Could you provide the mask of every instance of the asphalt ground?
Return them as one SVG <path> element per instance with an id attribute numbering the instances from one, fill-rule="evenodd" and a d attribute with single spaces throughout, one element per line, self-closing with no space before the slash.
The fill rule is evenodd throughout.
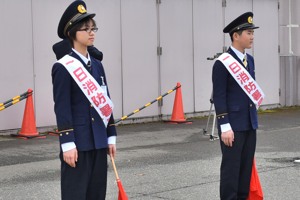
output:
<path id="1" fill-rule="evenodd" d="M 118 126 L 117 152 L 116 163 L 119 175 L 125 190 L 130 200 L 219 200 L 219 170 L 221 158 L 219 140 L 210 141 L 208 136 L 203 135 L 203 129 L 206 128 L 207 118 L 192 119 L 193 124 L 169 124 L 161 122 Z M 58 159 L 59 147 L 57 136 L 48 135 L 45 139 L 33 139 L 25 140 L 12 137 L 8 133 L 0 132 L 0 200 L 60 200 L 60 163 Z M 259 114 L 259 125 L 256 153 L 256 162 L 264 194 L 265 200 L 293 200 L 300 199 L 300 163 L 295 163 L 294 159 L 300 159 L 300 107 L 286 108 L 273 110 Z M 119 195 L 113 171 L 110 164 L 108 177 L 107 200 L 117 200 Z M 211 128 L 211 124 L 208 128 L 208 134 Z"/>

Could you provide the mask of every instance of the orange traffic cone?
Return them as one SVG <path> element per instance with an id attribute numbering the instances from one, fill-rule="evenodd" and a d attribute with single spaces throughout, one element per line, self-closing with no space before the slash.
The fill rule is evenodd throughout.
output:
<path id="1" fill-rule="evenodd" d="M 191 121 L 187 121 L 184 116 L 183 106 L 182 95 L 181 88 L 181 84 L 179 83 L 177 83 L 177 87 L 178 87 L 176 91 L 175 98 L 173 106 L 173 110 L 171 118 L 171 120 L 165 122 L 172 123 L 176 123 L 174 124 L 183 123 L 189 124 L 193 123 Z"/>
<path id="2" fill-rule="evenodd" d="M 41 136 L 38 132 L 36 126 L 34 111 L 32 96 L 32 89 L 28 89 L 28 98 L 27 96 L 26 103 L 23 118 L 22 127 L 19 133 L 17 134 L 10 134 L 13 136 L 19 137 L 25 139 L 33 138 L 36 137 L 41 138 L 45 138 L 45 136 Z"/>

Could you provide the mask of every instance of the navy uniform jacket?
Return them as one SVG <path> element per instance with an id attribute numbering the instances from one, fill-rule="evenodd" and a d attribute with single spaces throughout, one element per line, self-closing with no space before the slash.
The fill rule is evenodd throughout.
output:
<path id="1" fill-rule="evenodd" d="M 214 63 L 212 75 L 213 87 L 213 100 L 217 117 L 219 131 L 220 129 L 220 125 L 230 123 L 231 127 L 233 131 L 245 131 L 255 129 L 258 127 L 257 112 L 255 104 L 254 104 L 238 84 L 222 63 L 222 62 L 218 60 Z M 247 54 L 248 70 L 251 76 L 255 79 L 255 71 L 254 60 L 251 55 Z M 233 51 L 230 47 L 227 52 L 230 54 L 238 61 L 244 66 L 242 62 Z"/>
<path id="2" fill-rule="evenodd" d="M 52 70 L 53 94 L 55 106 L 54 107 L 59 134 L 60 144 L 68 142 L 75 142 L 78 151 L 86 151 L 94 149 L 107 148 L 108 144 L 108 137 L 112 136 L 116 136 L 116 130 L 114 125 L 109 126 L 114 123 L 113 114 L 106 128 L 102 120 L 96 110 L 91 105 L 89 101 L 63 65 L 59 63 L 54 63 Z M 106 79 L 104 69 L 100 61 L 90 56 L 92 69 L 92 75 L 99 84 L 100 86 L 103 85 L 101 78 L 102 75 L 106 86 Z M 87 68 L 87 66 L 76 53 L 72 52 L 69 55 L 77 59 Z"/>

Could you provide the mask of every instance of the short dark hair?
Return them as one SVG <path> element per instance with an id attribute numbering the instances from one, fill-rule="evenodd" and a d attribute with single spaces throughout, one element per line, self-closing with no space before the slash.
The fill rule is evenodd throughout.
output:
<path id="1" fill-rule="evenodd" d="M 244 30 L 240 30 L 238 31 L 237 31 L 230 33 L 230 38 L 232 43 L 233 41 L 233 34 L 236 33 L 239 35 L 241 35 Z"/>
<path id="2" fill-rule="evenodd" d="M 74 46 L 73 41 L 76 40 L 76 32 L 79 30 L 85 25 L 87 26 L 91 20 L 93 26 L 96 27 L 96 23 L 94 19 L 92 18 L 87 18 L 85 19 L 84 19 L 76 24 L 69 30 L 68 35 L 69 36 L 67 36 L 73 48 Z"/>

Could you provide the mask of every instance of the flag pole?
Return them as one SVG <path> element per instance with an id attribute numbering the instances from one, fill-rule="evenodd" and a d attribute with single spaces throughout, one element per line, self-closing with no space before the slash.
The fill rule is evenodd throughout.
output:
<path id="1" fill-rule="evenodd" d="M 117 181 L 118 179 L 119 181 L 119 177 L 116 167 L 113 156 L 110 156 L 113 168 Z"/>
<path id="2" fill-rule="evenodd" d="M 113 156 L 110 156 L 112 164 L 116 178 L 116 180 L 118 187 L 119 191 L 118 200 L 128 200 L 127 194 L 126 193 L 124 189 L 120 179 L 119 178 L 119 177 L 116 167 Z"/>

